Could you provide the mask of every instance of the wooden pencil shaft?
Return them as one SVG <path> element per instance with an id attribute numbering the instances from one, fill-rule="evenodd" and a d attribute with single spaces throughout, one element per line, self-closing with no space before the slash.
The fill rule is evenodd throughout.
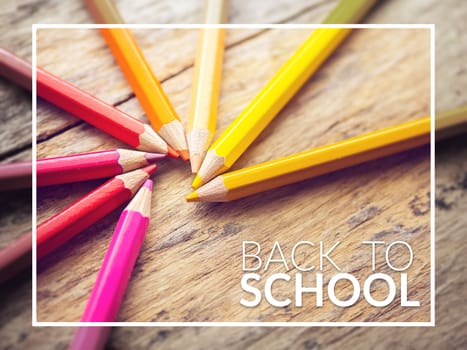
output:
<path id="1" fill-rule="evenodd" d="M 0 47 L 0 75 L 25 89 L 32 91 L 32 68 L 30 64 L 26 61 L 18 57 L 12 53 Z"/>
<path id="2" fill-rule="evenodd" d="M 325 24 L 349 24 L 358 23 L 376 3 L 376 0 L 341 0 L 338 4 L 329 14 L 322 23 Z"/>
<path id="3" fill-rule="evenodd" d="M 103 24 L 125 24 L 113 0 L 83 0 L 88 9 L 92 17 L 96 23 Z"/>
<path id="4" fill-rule="evenodd" d="M 30 188 L 32 184 L 32 164 L 29 160 L 25 162 L 21 162 L 0 164 L 0 191 L 8 191 L 20 189 L 25 188 Z"/>

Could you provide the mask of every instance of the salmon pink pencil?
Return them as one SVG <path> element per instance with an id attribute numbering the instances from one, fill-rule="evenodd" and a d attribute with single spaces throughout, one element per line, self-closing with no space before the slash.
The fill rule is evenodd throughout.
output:
<path id="1" fill-rule="evenodd" d="M 113 176 L 146 166 L 165 157 L 165 154 L 151 153 L 120 149 L 95 152 L 91 152 L 50 158 L 45 158 L 37 160 L 37 186 L 44 186 L 76 182 Z"/>
<path id="2" fill-rule="evenodd" d="M 169 147 L 165 142 L 150 126 L 112 106 L 71 84 L 37 67 L 37 95 L 99 129 L 135 148 L 142 151 L 164 153 L 177 158 L 178 154 Z M 25 88 L 31 90 L 32 74 L 32 67 L 30 63 L 16 56 L 7 50 L 0 48 L 0 75 Z"/>
<path id="3" fill-rule="evenodd" d="M 156 169 L 156 165 L 151 165 L 141 169 L 135 170 L 131 172 L 116 176 L 105 183 L 76 202 L 72 204 L 41 224 L 37 228 L 37 252 L 38 260 L 42 258 L 108 214 L 133 197 L 135 193 L 149 176 L 153 174 Z"/>
<path id="4" fill-rule="evenodd" d="M 150 219 L 151 196 L 153 184 L 151 180 L 147 180 L 131 202 L 122 213 L 116 227 L 108 250 L 105 256 L 103 263 L 82 318 L 80 322 L 110 322 L 114 321 L 118 312 L 123 296 L 137 258 L 141 249 Z"/>

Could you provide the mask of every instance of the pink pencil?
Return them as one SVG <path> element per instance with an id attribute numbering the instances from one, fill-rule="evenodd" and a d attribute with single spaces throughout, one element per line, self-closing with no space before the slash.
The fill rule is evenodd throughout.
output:
<path id="1" fill-rule="evenodd" d="M 79 327 L 76 332 L 68 350 L 80 350 L 84 349 L 89 350 L 100 350 L 104 349 L 111 329 L 110 327 Z"/>
<path id="2" fill-rule="evenodd" d="M 152 188 L 153 184 L 151 180 L 147 180 L 129 204 L 122 213 L 116 227 L 108 250 L 105 257 L 89 300 L 81 320 L 83 322 L 110 322 L 114 321 L 118 312 L 129 279 L 143 242 L 149 223 Z"/>

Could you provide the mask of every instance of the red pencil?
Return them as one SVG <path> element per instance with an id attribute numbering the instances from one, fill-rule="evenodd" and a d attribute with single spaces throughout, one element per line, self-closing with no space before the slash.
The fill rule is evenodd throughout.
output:
<path id="1" fill-rule="evenodd" d="M 99 187 L 41 224 L 37 228 L 37 256 L 39 260 L 109 213 L 130 199 L 149 176 L 153 174 L 157 167 L 155 164 L 150 166 L 117 176 L 109 180 Z"/>
<path id="2" fill-rule="evenodd" d="M 165 154 L 151 153 L 147 153 L 122 149 L 111 150 L 85 153 L 37 160 L 37 186 L 43 186 L 68 183 L 108 177 L 113 176 L 146 166 L 165 157 Z"/>
<path id="3" fill-rule="evenodd" d="M 0 191 L 5 191 L 18 189 L 23 188 L 30 188 L 32 181 L 32 166 L 31 162 L 27 161 L 28 162 L 18 162 L 12 163 L 0 164 Z"/>
<path id="4" fill-rule="evenodd" d="M 31 264 L 32 235 L 31 231 L 27 233 L 22 235 L 9 244 L 5 247 L 0 250 L 0 283 L 5 281 Z"/>
<path id="5" fill-rule="evenodd" d="M 28 90 L 32 90 L 32 68 L 30 64 L 12 53 L 0 47 L 0 75 L 6 78 L 16 84 Z"/>
<path id="6" fill-rule="evenodd" d="M 37 67 L 37 95 L 103 131 L 139 150 L 143 151 L 163 153 L 177 158 L 178 154 L 170 148 L 160 136 L 147 124 L 102 101 L 71 84 Z M 30 63 L 18 57 L 4 49 L 0 48 L 0 75 L 30 90 L 31 84 L 24 83 L 32 81 L 32 68 Z"/>

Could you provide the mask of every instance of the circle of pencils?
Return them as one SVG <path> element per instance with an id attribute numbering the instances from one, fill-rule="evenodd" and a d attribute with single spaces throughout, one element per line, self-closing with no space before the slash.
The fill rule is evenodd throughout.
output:
<path id="1" fill-rule="evenodd" d="M 150 218 L 151 196 L 153 184 L 151 180 L 147 180 L 122 213 L 116 227 L 108 250 L 107 251 L 95 284 L 81 320 L 83 322 L 110 322 L 115 320 L 118 311 L 125 292 L 126 287 L 143 242 L 149 224 Z"/>
<path id="2" fill-rule="evenodd" d="M 133 267 L 143 244 L 150 218 L 152 181 L 147 179 L 156 171 L 156 165 L 147 165 L 162 158 L 167 154 L 188 160 L 189 156 L 183 127 L 175 110 L 151 69 L 131 32 L 127 29 L 103 28 L 101 32 L 152 124 L 169 145 L 146 124 L 51 74 L 37 67 L 37 91 L 38 95 L 137 149 L 161 153 L 147 153 L 120 149 L 41 159 L 37 161 L 37 185 L 41 186 L 115 176 L 85 196 L 37 226 L 37 257 L 42 258 L 106 215 L 134 197 L 120 216 L 107 252 L 81 321 L 115 321 Z M 262 131 L 349 34 L 350 28 L 325 28 L 315 30 L 310 36 L 211 147 L 207 149 L 214 133 L 223 55 L 224 28 L 201 29 L 198 53 L 196 59 L 191 113 L 188 125 L 188 139 L 193 173 L 199 172 L 192 184 L 196 191 L 187 196 L 187 201 L 229 201 L 348 167 L 426 144 L 430 142 L 430 116 L 314 149 L 231 172 L 220 174 L 230 168 Z M 0 252 L 0 270 L 2 277 L 10 275 L 30 261 L 33 234 L 27 232 Z M 0 75 L 31 91 L 32 69 L 29 63 L 0 48 Z M 353 23 L 359 21 L 376 1 L 372 0 L 340 1 L 323 23 Z M 0 166 L 0 190 L 6 189 L 14 183 L 29 187 L 31 176 L 31 162 Z M 441 137 L 458 133 L 466 124 L 466 107 L 436 116 L 436 132 Z M 82 327 L 77 332 L 71 348 L 101 348 L 110 328 L 100 327 L 96 328 Z M 100 23 L 124 23 L 111 0 L 84 0 L 94 19 Z M 206 23 L 220 23 L 225 21 L 226 1 L 207 1 Z"/>
<path id="3" fill-rule="evenodd" d="M 44 186 L 69 183 L 114 176 L 120 174 L 143 167 L 162 159 L 165 158 L 165 154 L 150 153 L 121 149 L 93 152 L 56 157 L 39 159 L 36 163 L 37 182 L 37 186 Z"/>
<path id="4" fill-rule="evenodd" d="M 157 167 L 156 165 L 151 165 L 144 168 L 116 176 L 105 183 L 76 202 L 72 204 L 44 222 L 37 226 L 37 256 L 39 260 L 91 225 L 130 199 L 142 184 L 146 180 L 154 173 Z"/>

